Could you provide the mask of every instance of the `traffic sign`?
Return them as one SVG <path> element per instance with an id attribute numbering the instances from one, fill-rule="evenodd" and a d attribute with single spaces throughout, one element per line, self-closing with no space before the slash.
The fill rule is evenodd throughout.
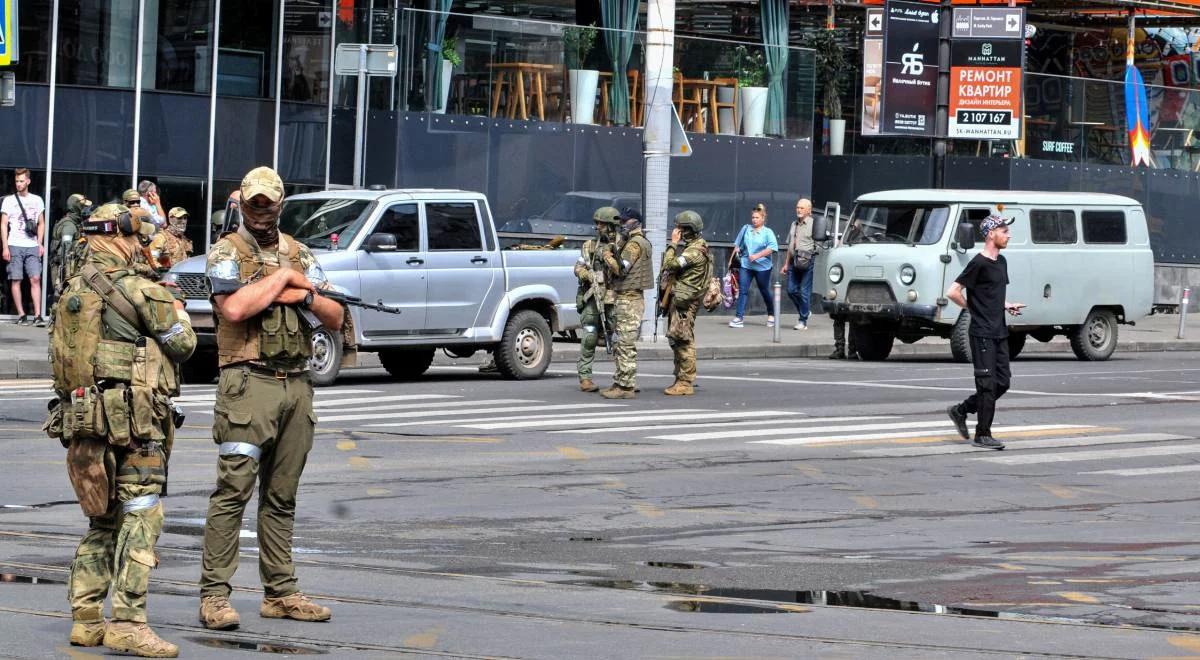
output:
<path id="1" fill-rule="evenodd" d="M 671 105 L 673 122 L 671 128 L 670 145 L 670 156 L 675 157 L 690 157 L 692 153 L 691 145 L 675 107 Z"/>
<path id="2" fill-rule="evenodd" d="M 385 76 L 394 77 L 397 73 L 398 48 L 394 45 L 374 44 L 343 43 L 338 45 L 335 58 L 335 72 L 340 75 L 359 75 L 360 52 L 363 46 L 366 50 L 366 63 L 365 74 L 373 76 Z"/>
<path id="3" fill-rule="evenodd" d="M 884 13 L 883 8 L 867 8 L 866 13 L 866 37 L 882 37 L 884 20 L 883 22 Z"/>

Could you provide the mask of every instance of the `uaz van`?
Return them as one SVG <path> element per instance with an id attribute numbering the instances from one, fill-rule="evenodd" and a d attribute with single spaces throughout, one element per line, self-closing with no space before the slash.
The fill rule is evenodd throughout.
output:
<path id="1" fill-rule="evenodd" d="M 1068 337 L 1075 355 L 1082 360 L 1108 360 L 1117 346 L 1118 324 L 1132 324 L 1150 313 L 1153 299 L 1153 260 L 1144 211 L 1136 200 L 1111 194 L 1004 191 L 911 189 L 871 193 L 859 197 L 844 233 L 832 227 L 841 242 L 824 256 L 830 288 L 824 300 L 833 317 L 849 320 L 859 355 L 866 360 L 885 360 L 897 339 L 908 344 L 930 335 L 950 339 L 953 358 L 969 362 L 968 313 L 946 299 L 945 292 L 983 243 L 978 224 L 992 212 L 1013 220 L 1010 242 L 1002 254 L 1006 257 L 1010 282 L 1006 299 L 1028 305 L 1018 317 L 1008 317 L 1010 354 L 1015 358 L 1029 337 L 1046 343 L 1060 334 Z M 816 226 L 818 238 L 827 237 L 829 227 Z"/>

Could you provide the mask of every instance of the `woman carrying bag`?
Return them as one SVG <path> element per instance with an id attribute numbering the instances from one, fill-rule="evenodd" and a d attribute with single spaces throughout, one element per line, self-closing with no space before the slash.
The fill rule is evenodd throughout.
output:
<path id="1" fill-rule="evenodd" d="M 768 313 L 767 327 L 773 327 L 775 322 L 772 312 L 774 308 L 774 301 L 771 289 L 771 278 L 773 271 L 773 255 L 779 248 L 776 236 L 770 228 L 765 226 L 767 215 L 766 207 L 762 203 L 755 205 L 751 218 L 751 223 L 743 226 L 734 242 L 734 255 L 740 257 L 739 292 L 735 317 L 728 325 L 733 328 L 744 328 L 744 315 L 752 281 L 756 284 L 767 307 Z"/>

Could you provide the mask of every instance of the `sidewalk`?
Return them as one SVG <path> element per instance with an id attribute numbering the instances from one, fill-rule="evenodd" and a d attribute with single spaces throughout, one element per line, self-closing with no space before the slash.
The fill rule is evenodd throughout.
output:
<path id="1" fill-rule="evenodd" d="M 833 349 L 832 324 L 826 315 L 813 315 L 807 331 L 791 330 L 797 318 L 791 314 L 784 316 L 778 345 L 772 341 L 772 329 L 765 327 L 765 315 L 747 316 L 742 330 L 727 327 L 731 316 L 703 314 L 697 321 L 697 355 L 699 359 L 826 358 Z M 47 329 L 17 326 L 10 322 L 0 322 L 0 378 L 45 378 L 52 375 L 47 357 L 48 337 Z M 1179 315 L 1154 315 L 1139 321 L 1136 326 L 1120 325 L 1118 353 L 1173 351 L 1200 351 L 1200 316 L 1190 321 L 1183 340 L 1176 339 Z M 892 352 L 893 356 L 924 355 L 950 357 L 948 340 L 927 338 L 908 345 L 897 342 Z M 670 360 L 673 354 L 664 335 L 665 323 L 660 323 L 657 343 L 647 339 L 638 344 L 639 360 Z M 1065 338 L 1059 337 L 1046 345 L 1029 338 L 1022 353 L 1071 353 L 1070 345 Z M 573 362 L 578 357 L 578 342 L 555 341 L 554 358 L 559 364 Z M 378 358 L 373 354 L 361 354 L 360 367 L 378 367 Z M 610 358 L 602 348 L 597 350 L 597 360 L 607 362 Z M 434 365 L 452 362 L 439 353 Z"/>

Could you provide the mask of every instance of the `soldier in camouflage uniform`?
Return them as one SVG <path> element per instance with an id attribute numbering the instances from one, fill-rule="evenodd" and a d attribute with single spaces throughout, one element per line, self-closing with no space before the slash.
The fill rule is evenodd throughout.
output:
<path id="1" fill-rule="evenodd" d="M 259 167 L 248 173 L 241 183 L 241 226 L 211 247 L 207 261 L 216 321 L 220 375 L 214 412 L 214 440 L 219 446 L 216 489 L 210 497 L 202 557 L 200 620 L 209 629 L 229 629 L 240 625 L 240 617 L 229 601 L 231 580 L 238 566 L 238 546 L 243 514 L 258 481 L 260 493 L 258 511 L 259 571 L 265 594 L 259 610 L 262 617 L 315 621 L 330 620 L 331 611 L 299 592 L 292 555 L 292 545 L 297 489 L 314 437 L 313 390 L 308 370 L 314 324 L 341 330 L 346 317 L 342 305 L 317 293 L 329 285 L 324 273 L 307 247 L 279 231 L 278 222 L 284 193 L 283 182 L 271 168 Z"/>
<path id="2" fill-rule="evenodd" d="M 83 195 L 76 193 L 68 197 L 68 213 L 56 222 L 52 234 L 50 267 L 54 294 L 57 299 L 72 273 L 68 263 L 74 248 L 81 235 L 81 226 L 85 216 L 90 214 L 92 202 Z"/>
<path id="3" fill-rule="evenodd" d="M 615 363 L 614 384 L 600 393 L 606 399 L 631 399 L 636 397 L 637 343 L 645 309 L 644 291 L 654 286 L 651 245 L 643 234 L 640 213 L 627 208 L 622 215 L 621 241 L 615 246 L 603 246 L 601 257 L 607 269 L 605 275 L 610 280 L 609 290 L 613 292 L 612 323 L 610 331 L 615 333 L 614 359 Z"/>
<path id="4" fill-rule="evenodd" d="M 668 327 L 666 335 L 673 350 L 675 382 L 664 390 L 665 394 L 675 396 L 694 394 L 693 386 L 696 376 L 696 358 L 694 329 L 696 316 L 712 275 L 712 261 L 706 241 L 702 238 L 703 222 L 699 214 L 689 210 L 676 215 L 671 241 L 663 256 L 659 291 L 660 309 L 668 316 Z"/>
<path id="5" fill-rule="evenodd" d="M 586 241 L 581 248 L 581 254 L 573 270 L 579 281 L 577 297 L 577 309 L 580 313 L 582 332 L 580 352 L 577 368 L 581 392 L 595 392 L 599 390 L 592 380 L 594 356 L 601 324 L 601 314 L 607 313 L 603 297 L 607 295 L 603 280 L 603 263 L 599 257 L 602 247 L 615 241 L 621 214 L 615 207 L 601 207 L 594 212 L 593 219 L 598 237 Z M 602 299 L 597 299 L 597 291 Z"/>
<path id="6" fill-rule="evenodd" d="M 155 233 L 150 243 L 149 248 L 153 261 L 153 266 L 162 271 L 166 271 L 191 256 L 193 248 L 192 241 L 186 237 L 187 224 L 189 216 L 187 211 L 181 207 L 173 207 L 168 213 L 168 222 L 166 228 Z"/>
<path id="7" fill-rule="evenodd" d="M 197 342 L 187 314 L 166 289 L 131 270 L 137 248 L 137 225 L 150 219 L 140 208 L 132 212 L 114 203 L 102 207 L 81 227 L 89 236 L 87 252 L 78 274 L 70 279 L 56 306 L 49 347 L 57 399 L 52 402 L 45 430 L 68 447 L 68 472 L 90 525 L 71 564 L 68 596 L 74 620 L 69 638 L 72 645 L 105 647 L 146 657 L 176 657 L 178 647 L 159 638 L 147 625 L 146 602 L 150 569 L 158 564 L 154 548 L 163 526 L 163 509 L 159 498 L 166 485 L 166 467 L 175 428 L 171 396 L 178 394 L 178 364 L 191 356 Z M 103 614 L 105 597 L 112 588 L 112 621 L 106 625 Z"/>

